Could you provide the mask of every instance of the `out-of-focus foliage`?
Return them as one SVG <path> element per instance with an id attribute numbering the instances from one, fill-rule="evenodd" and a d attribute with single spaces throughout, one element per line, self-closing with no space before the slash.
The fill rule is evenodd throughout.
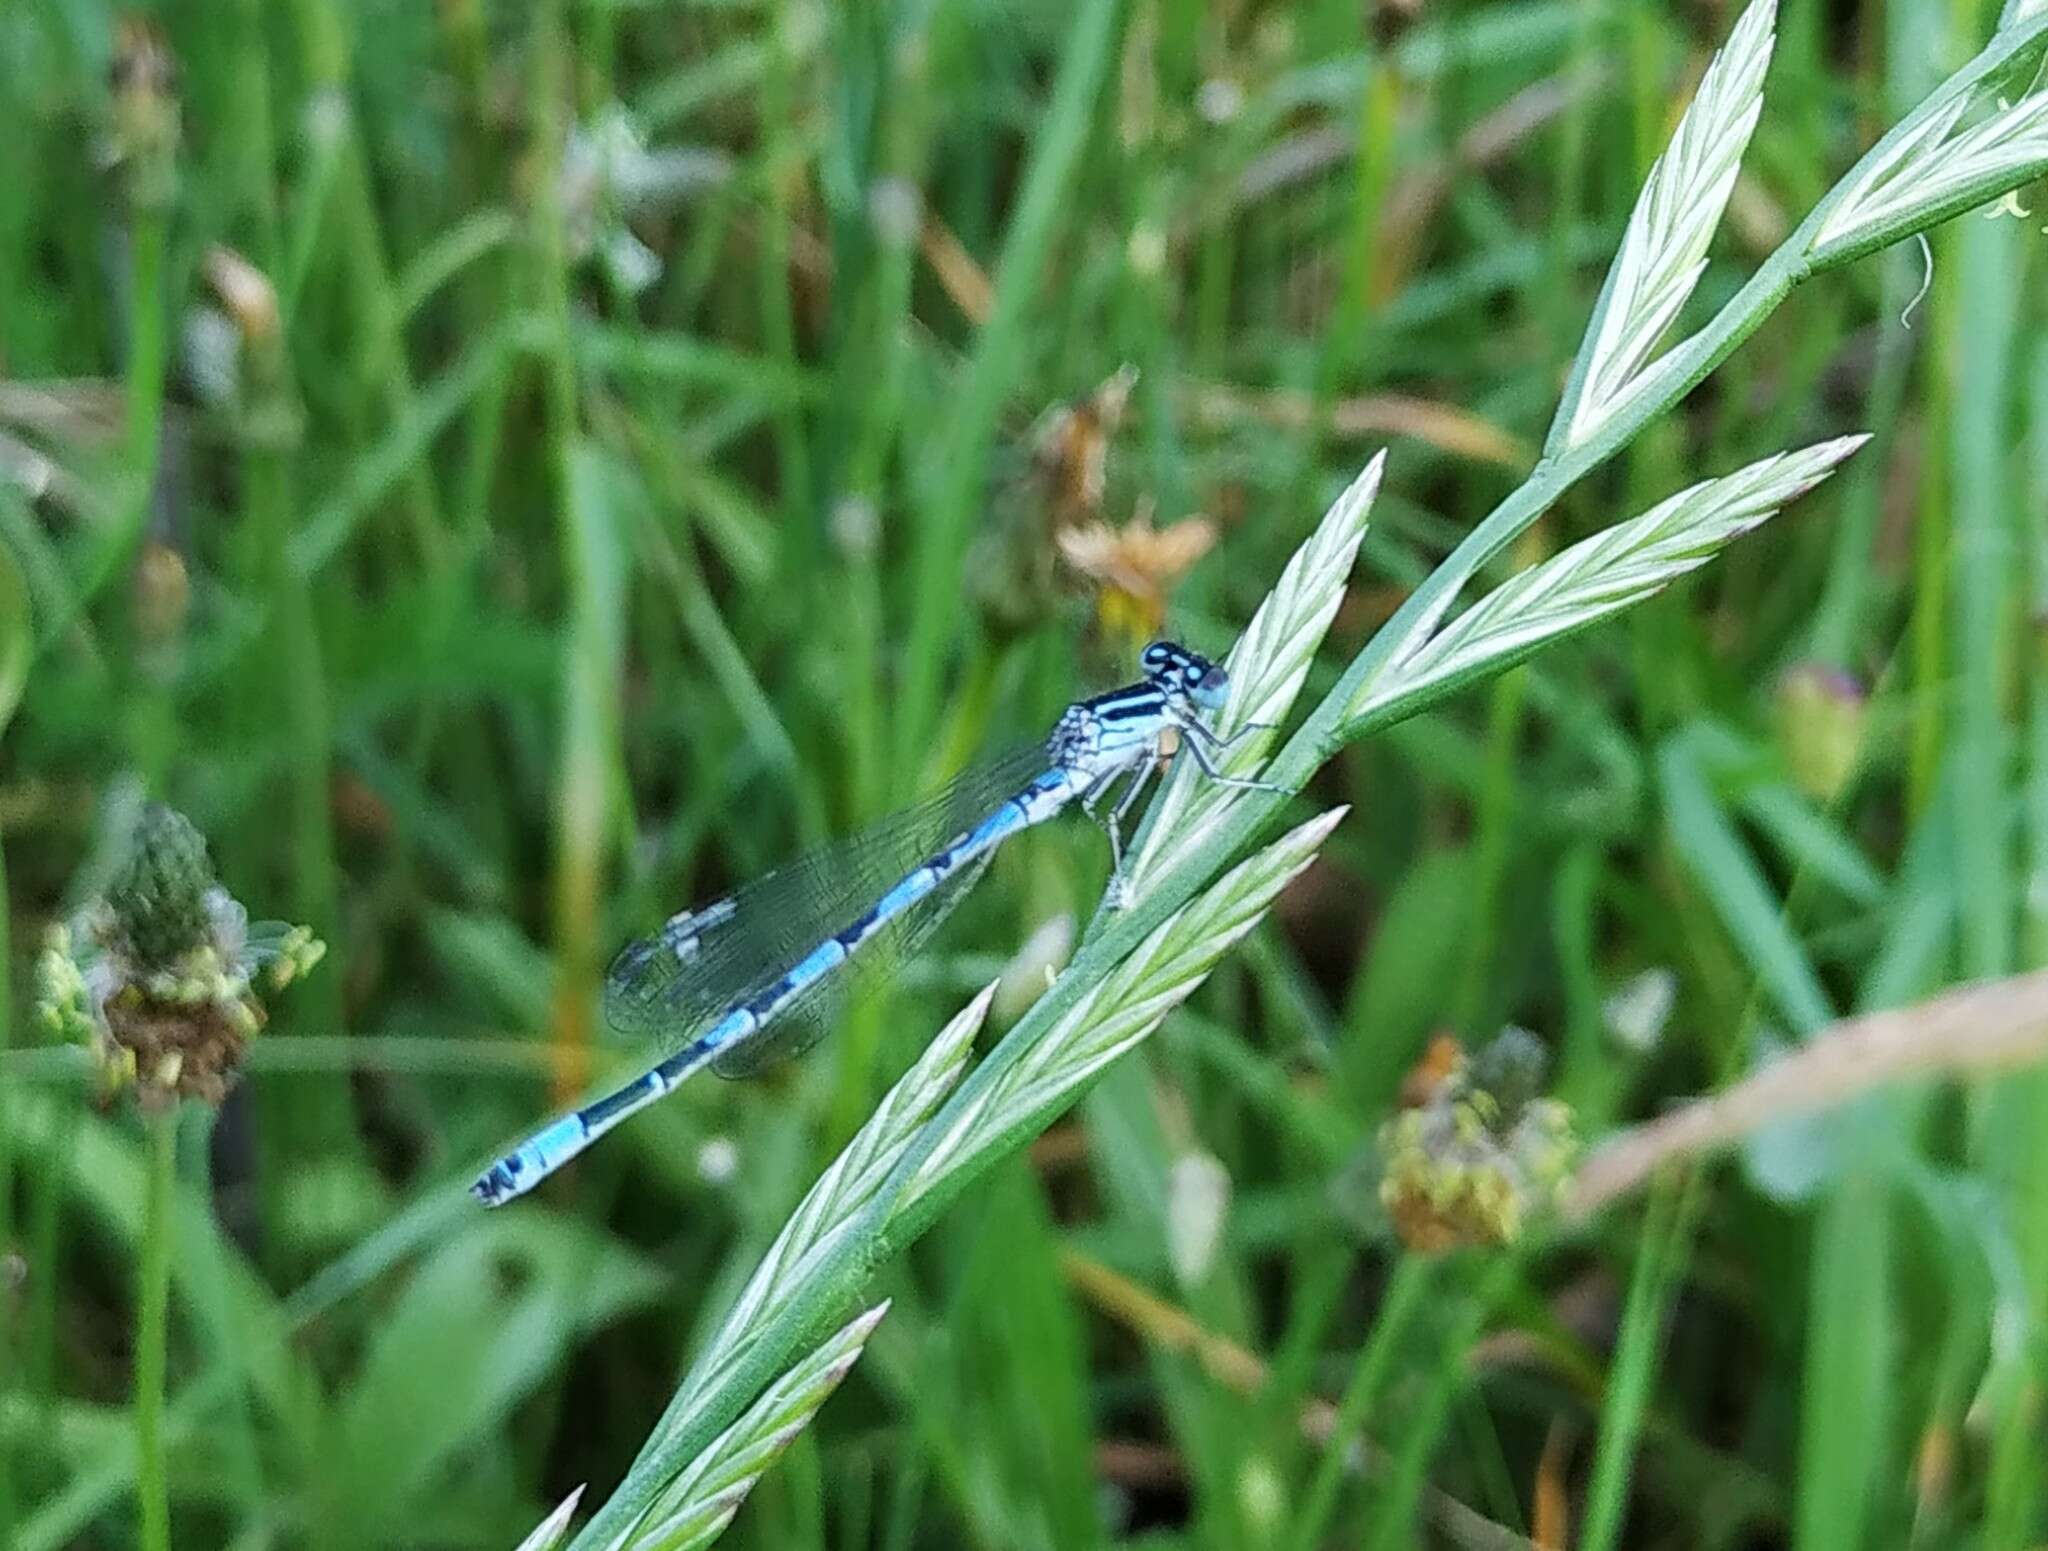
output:
<path id="1" fill-rule="evenodd" d="M 29 968 L 45 932 L 112 888 L 141 794 L 188 814 L 234 899 L 311 927 L 330 957 L 281 1001 L 204 1146 L 190 1128 L 173 1207 L 166 1446 L 178 1545 L 512 1547 L 582 1482 L 607 1495 L 795 1203 L 934 1031 L 1049 921 L 1092 909 L 1107 861 L 1084 823 L 1018 842 L 908 979 L 798 1068 L 754 1085 L 696 1084 L 612 1137 L 534 1204 L 483 1214 L 462 1187 L 494 1145 L 639 1052 L 609 1043 L 594 988 L 622 937 L 919 793 L 982 747 L 1036 734 L 1075 693 L 1128 677 L 1133 637 L 1159 617 L 1202 649 L 1227 647 L 1322 509 L 1382 443 L 1392 449 L 1371 530 L 1321 662 L 1343 661 L 1534 460 L 1639 189 L 1735 12 L 1675 5 L 960 0 L 956 5 L 171 2 L 136 16 L 87 0 L 0 13 L 0 482 L 0 984 L 14 1048 L 0 1055 L 0 1543 L 22 1549 L 131 1544 L 136 1457 L 129 1346 L 147 1154 L 131 1115 L 95 1109 L 85 1064 L 42 1040 Z M 1908 247 L 1804 287 L 1690 400 L 1544 518 L 1490 585 L 1708 477 L 1862 429 L 1876 438 L 1821 491 L 1664 596 L 1336 759 L 1309 795 L 1352 811 L 1262 927 L 1147 1046 L 879 1279 L 891 1308 L 830 1405 L 754 1487 L 723 1543 L 784 1547 L 1550 1544 L 2032 1547 L 2048 1532 L 2048 1468 L 2037 1441 L 2048 1280 L 2048 1079 L 1884 1095 L 1754 1137 L 1742 1158 L 1584 1226 L 1426 1258 L 1405 1253 L 1358 1162 L 1436 1040 L 1531 1030 L 1585 1141 L 1728 1080 L 1838 1016 L 2048 961 L 2048 362 L 2038 193 L 1934 233 L 1930 293 Z M 1682 334 L 1720 304 L 1865 148 L 1983 43 L 1996 6 L 1786 5 L 1747 152 L 1709 249 L 1672 248 L 1653 277 Z M 1976 135 L 2031 84 L 2018 67 L 1945 134 Z"/>

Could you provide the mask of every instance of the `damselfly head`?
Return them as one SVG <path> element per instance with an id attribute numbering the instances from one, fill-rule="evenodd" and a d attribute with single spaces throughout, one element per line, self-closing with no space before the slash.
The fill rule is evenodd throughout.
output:
<path id="1" fill-rule="evenodd" d="M 1146 680 L 1172 698 L 1185 699 L 1201 710 L 1216 710 L 1222 707 L 1227 695 L 1229 680 L 1225 669 L 1208 659 L 1173 642 L 1162 640 L 1148 645 L 1140 655 L 1140 664 Z"/>

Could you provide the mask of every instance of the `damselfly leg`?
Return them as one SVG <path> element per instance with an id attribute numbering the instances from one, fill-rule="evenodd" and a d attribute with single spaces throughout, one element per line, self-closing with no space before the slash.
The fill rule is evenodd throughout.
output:
<path id="1" fill-rule="evenodd" d="M 1198 721 L 1190 720 L 1181 724 L 1181 730 L 1188 735 L 1184 740 L 1184 746 L 1206 778 L 1212 782 L 1227 788 L 1285 793 L 1286 788 L 1257 779 L 1233 777 L 1222 773 L 1212 761 L 1212 754 L 1226 751 L 1242 739 L 1247 733 L 1264 729 L 1262 724 L 1247 724 L 1226 738 L 1213 733 Z"/>
<path id="2" fill-rule="evenodd" d="M 1147 785 L 1159 772 L 1162 763 L 1157 759 L 1144 761 L 1129 772 L 1126 787 L 1112 808 L 1098 816 L 1095 810 L 1114 782 L 1114 775 L 1082 801 L 1083 811 L 1100 822 L 1108 837 L 1112 854 L 1112 871 L 1106 899 L 1112 909 L 1123 909 L 1129 904 L 1131 891 L 1124 867 L 1125 860 L 1121 833 L 1123 821 L 1127 818 Z"/>

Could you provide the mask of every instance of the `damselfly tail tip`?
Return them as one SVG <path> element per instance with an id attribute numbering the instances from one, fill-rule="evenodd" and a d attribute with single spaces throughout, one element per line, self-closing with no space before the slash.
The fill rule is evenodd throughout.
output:
<path id="1" fill-rule="evenodd" d="M 515 1154 L 500 1159 L 476 1179 L 470 1188 L 471 1193 L 486 1207 L 498 1206 L 522 1193 L 524 1187 L 519 1183 L 518 1176 L 523 1170 L 523 1161 Z"/>

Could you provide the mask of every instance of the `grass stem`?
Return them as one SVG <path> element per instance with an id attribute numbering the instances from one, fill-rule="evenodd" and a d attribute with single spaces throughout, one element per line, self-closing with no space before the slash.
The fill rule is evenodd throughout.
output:
<path id="1" fill-rule="evenodd" d="M 168 1478 L 163 1422 L 168 1332 L 168 1311 L 177 1126 L 175 1109 L 146 1116 L 147 1162 L 145 1205 L 138 1258 L 134 1415 L 137 1453 L 136 1481 L 139 1504 L 139 1542 L 143 1551 L 168 1551 L 171 1546 Z"/>
<path id="2" fill-rule="evenodd" d="M 1409 1337 L 1410 1318 L 1434 1283 L 1434 1269 L 1428 1258 L 1409 1255 L 1400 1261 L 1375 1317 L 1372 1333 L 1358 1356 L 1304 1500 L 1289 1542 L 1298 1551 L 1317 1551 L 1336 1503 L 1338 1490 L 1351 1467 L 1352 1447 L 1365 1427 L 1373 1405 L 1382 1396 L 1390 1368 Z"/>

